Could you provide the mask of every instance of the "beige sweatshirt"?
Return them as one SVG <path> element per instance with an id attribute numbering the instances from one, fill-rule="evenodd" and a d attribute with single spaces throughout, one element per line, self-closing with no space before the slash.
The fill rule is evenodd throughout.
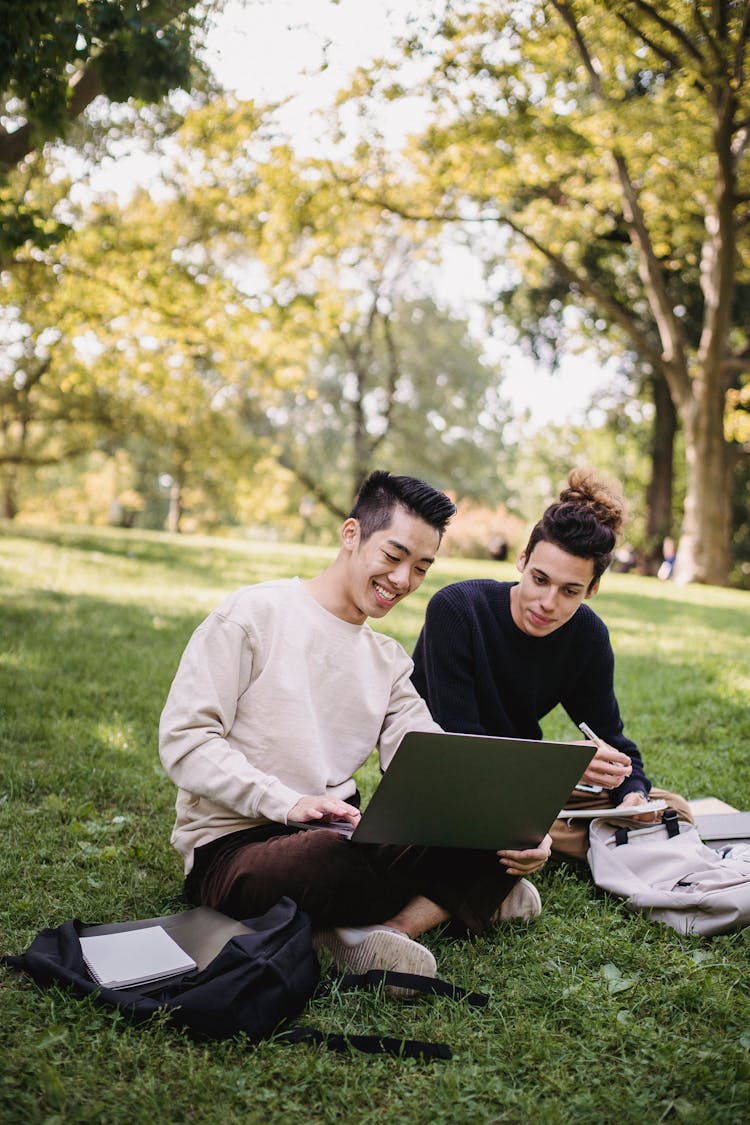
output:
<path id="1" fill-rule="evenodd" d="M 222 835 L 272 821 L 285 823 L 288 812 L 302 795 L 327 794 L 345 799 L 355 793 L 354 773 L 378 745 L 382 767 L 387 766 L 406 731 L 440 730 L 410 681 L 412 662 L 399 643 L 365 625 L 350 624 L 329 613 L 308 593 L 302 580 L 294 577 L 243 588 L 228 597 L 197 629 L 185 649 L 162 714 L 160 726 L 160 757 L 169 776 L 178 786 L 173 844 L 184 857 L 186 874 L 192 867 L 194 849 Z"/>

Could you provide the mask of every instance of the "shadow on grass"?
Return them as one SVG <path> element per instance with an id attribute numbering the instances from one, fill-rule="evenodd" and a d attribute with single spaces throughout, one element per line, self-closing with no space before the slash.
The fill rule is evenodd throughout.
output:
<path id="1" fill-rule="evenodd" d="M 155 781 L 158 719 L 184 645 L 199 617 L 193 614 L 160 618 L 141 606 L 114 604 L 100 598 L 38 591 L 26 593 L 2 609 L 3 648 L 0 654 L 0 698 L 4 699 L 0 721 L 0 754 L 5 760 L 3 773 L 8 781 L 52 793 L 80 789 L 81 797 L 95 793 L 98 799 L 119 803 L 124 795 L 144 804 Z"/>
<path id="2" fill-rule="evenodd" d="M 321 561 L 333 556 L 333 552 L 294 544 L 256 543 L 237 541 L 174 539 L 161 538 L 159 533 L 148 534 L 104 529 L 30 528 L 16 529 L 6 523 L 0 530 L 0 544 L 2 533 L 60 548 L 121 560 L 125 564 L 135 563 L 164 569 L 206 584 L 215 584 L 218 572 L 227 590 L 250 583 L 294 575 L 299 572 L 314 573 L 321 567 Z"/>
<path id="3" fill-rule="evenodd" d="M 718 632 L 729 638 L 735 638 L 747 644 L 750 633 L 750 596 L 745 598 L 746 604 L 744 612 L 735 605 L 731 607 L 697 604 L 693 601 L 633 593 L 612 592 L 608 590 L 598 595 L 592 603 L 592 608 L 608 622 L 618 619 L 622 620 L 627 628 L 634 628 L 634 622 L 644 621 L 652 625 L 677 632 L 684 630 L 687 621 L 696 629 Z"/>

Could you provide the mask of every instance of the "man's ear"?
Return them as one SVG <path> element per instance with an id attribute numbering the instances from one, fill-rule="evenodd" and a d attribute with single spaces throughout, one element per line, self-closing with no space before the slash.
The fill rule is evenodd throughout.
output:
<path id="1" fill-rule="evenodd" d="M 598 579 L 590 585 L 585 594 L 585 599 L 591 598 L 598 592 L 600 580 Z"/>
<path id="2" fill-rule="evenodd" d="M 356 518 L 350 517 L 342 524 L 340 531 L 340 539 L 342 547 L 350 551 L 356 548 L 359 542 L 360 536 L 360 529 L 359 522 Z"/>
<path id="3" fill-rule="evenodd" d="M 519 554 L 519 555 L 516 561 L 516 568 L 521 574 L 524 570 L 526 565 L 527 560 L 525 550 Z"/>

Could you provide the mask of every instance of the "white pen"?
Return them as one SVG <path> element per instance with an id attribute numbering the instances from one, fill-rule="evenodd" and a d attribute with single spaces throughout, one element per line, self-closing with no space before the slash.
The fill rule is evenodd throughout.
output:
<path id="1" fill-rule="evenodd" d="M 594 733 L 587 723 L 582 722 L 578 724 L 580 730 L 586 735 L 587 739 L 593 743 L 598 748 L 602 748 L 605 744 L 602 739 Z"/>
<path id="2" fill-rule="evenodd" d="M 609 748 L 607 743 L 606 743 L 597 735 L 593 731 L 584 721 L 578 724 L 580 730 L 586 735 L 587 739 L 593 743 L 598 749 Z M 602 787 L 597 787 L 596 791 L 601 792 Z M 628 776 L 632 770 L 627 773 L 623 776 Z M 580 788 L 580 786 L 576 786 L 576 788 Z"/>
<path id="3" fill-rule="evenodd" d="M 579 728 L 590 741 L 599 748 L 603 745 L 602 740 L 598 738 L 591 729 L 584 721 L 578 724 Z M 580 791 L 593 793 L 597 794 L 603 792 L 603 787 L 599 785 L 588 785 L 583 783 L 579 783 L 574 787 Z"/>

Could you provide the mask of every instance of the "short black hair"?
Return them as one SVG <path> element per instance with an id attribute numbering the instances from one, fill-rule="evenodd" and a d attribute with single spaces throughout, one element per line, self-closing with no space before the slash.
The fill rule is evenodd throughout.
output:
<path id="1" fill-rule="evenodd" d="M 400 506 L 423 520 L 438 531 L 441 539 L 449 520 L 456 513 L 456 506 L 448 496 L 425 482 L 414 477 L 391 475 L 388 471 L 376 470 L 361 485 L 349 517 L 359 521 L 362 541 L 368 539 L 373 533 L 389 526 L 392 521 L 394 508 Z"/>

